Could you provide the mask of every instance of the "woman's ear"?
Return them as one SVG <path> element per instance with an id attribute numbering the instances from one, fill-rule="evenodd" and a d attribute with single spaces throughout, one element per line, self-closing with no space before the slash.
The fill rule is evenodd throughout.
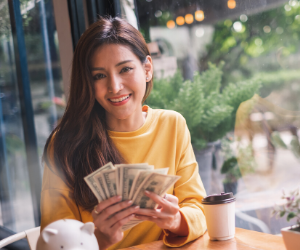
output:
<path id="1" fill-rule="evenodd" d="M 148 82 L 152 79 L 153 75 L 153 67 L 151 55 L 150 57 L 149 54 L 146 58 L 146 62 L 144 64 L 145 73 L 146 77 L 146 82 Z"/>

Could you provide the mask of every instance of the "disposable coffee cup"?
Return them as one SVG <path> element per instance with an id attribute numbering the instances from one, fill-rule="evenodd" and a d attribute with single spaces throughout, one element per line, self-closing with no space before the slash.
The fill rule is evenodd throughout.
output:
<path id="1" fill-rule="evenodd" d="M 202 201 L 204 208 L 205 215 L 207 224 L 207 228 L 209 236 L 211 240 L 225 240 L 232 239 L 235 234 L 235 198 L 231 192 L 227 193 L 215 194 L 205 197 Z"/>

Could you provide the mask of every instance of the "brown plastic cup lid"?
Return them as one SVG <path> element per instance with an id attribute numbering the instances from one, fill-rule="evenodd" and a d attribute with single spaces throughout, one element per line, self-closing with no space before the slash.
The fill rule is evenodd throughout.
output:
<path id="1" fill-rule="evenodd" d="M 232 192 L 230 192 L 228 193 L 214 194 L 206 197 L 203 199 L 202 200 L 202 204 L 209 205 L 222 204 L 234 202 L 236 200 Z"/>

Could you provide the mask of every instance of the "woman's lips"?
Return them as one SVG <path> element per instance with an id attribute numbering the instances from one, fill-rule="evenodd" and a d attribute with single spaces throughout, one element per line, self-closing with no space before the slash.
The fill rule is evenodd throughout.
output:
<path id="1" fill-rule="evenodd" d="M 129 95 L 124 95 L 117 98 L 111 98 L 107 100 L 114 106 L 119 106 L 123 105 L 127 103 L 131 97 L 131 94 L 127 94 Z"/>

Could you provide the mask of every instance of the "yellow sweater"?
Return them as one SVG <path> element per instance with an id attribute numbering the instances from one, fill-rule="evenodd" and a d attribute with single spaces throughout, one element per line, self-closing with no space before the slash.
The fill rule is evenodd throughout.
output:
<path id="1" fill-rule="evenodd" d="M 180 175 L 181 177 L 174 186 L 167 193 L 177 196 L 179 200 L 180 211 L 186 220 L 189 228 L 189 233 L 187 237 L 182 237 L 170 235 L 165 230 L 163 239 L 165 244 L 172 247 L 179 247 L 201 236 L 206 230 L 206 223 L 201 202 L 202 198 L 206 195 L 203 185 L 198 173 L 198 167 L 190 141 L 190 134 L 186 125 L 185 119 L 179 114 L 173 111 L 161 110 L 153 110 L 147 106 L 143 106 L 143 111 L 147 113 L 147 117 L 143 126 L 134 132 L 117 132 L 109 131 L 110 136 L 127 163 L 147 163 L 155 166 L 155 169 L 169 167 L 169 175 Z M 75 219 L 85 223 L 93 220 L 91 213 L 78 206 L 73 199 L 69 195 L 72 191 L 66 185 L 61 178 L 46 167 L 45 167 L 43 179 L 41 203 L 41 209 L 42 219 L 41 226 L 42 228 L 54 221 L 61 219 Z M 123 240 L 108 249 L 118 249 L 154 241 L 158 240 L 163 230 L 154 223 L 146 221 L 124 232 L 124 236 Z"/>

